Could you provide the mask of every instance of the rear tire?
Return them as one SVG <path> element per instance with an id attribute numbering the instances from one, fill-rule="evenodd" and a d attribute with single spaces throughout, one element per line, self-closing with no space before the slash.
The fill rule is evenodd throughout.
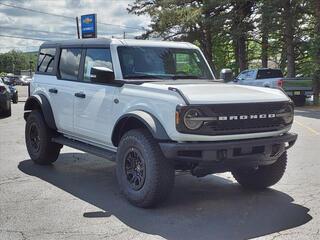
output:
<path id="1" fill-rule="evenodd" d="M 153 207 L 165 200 L 169 196 L 174 184 L 174 172 L 175 174 L 173 163 L 164 157 L 160 148 L 157 142 L 147 130 L 143 129 L 135 129 L 127 132 L 121 139 L 118 147 L 117 160 L 117 177 L 121 192 L 133 205 L 144 208 Z"/>
<path id="2" fill-rule="evenodd" d="M 45 165 L 51 164 L 52 162 L 56 161 L 59 155 L 62 145 L 55 143 L 51 141 L 52 137 L 57 133 L 49 128 L 46 124 L 42 115 L 42 113 L 34 109 L 29 115 L 26 122 L 25 133 L 25 139 L 28 152 L 31 158 L 36 164 Z"/>
<path id="3" fill-rule="evenodd" d="M 294 102 L 295 106 L 296 106 L 300 107 L 305 105 L 306 101 L 306 96 L 302 95 L 298 96 L 293 96 L 291 97 L 293 102 Z"/>
<path id="4" fill-rule="evenodd" d="M 287 154 L 285 151 L 278 159 L 276 162 L 270 165 L 263 166 L 259 166 L 258 169 L 248 168 L 239 169 L 231 172 L 232 174 L 239 184 L 243 187 L 249 189 L 253 189 L 258 190 L 267 188 L 277 183 L 282 177 L 285 171 L 287 163 Z"/>

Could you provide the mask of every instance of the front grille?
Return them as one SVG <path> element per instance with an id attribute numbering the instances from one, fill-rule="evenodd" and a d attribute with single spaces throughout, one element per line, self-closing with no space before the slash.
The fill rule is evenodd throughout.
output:
<path id="1" fill-rule="evenodd" d="M 199 106 L 195 107 L 201 111 L 202 116 L 207 117 L 227 117 L 228 120 L 220 120 L 206 121 L 201 128 L 195 131 L 190 130 L 183 125 L 177 126 L 178 132 L 206 135 L 220 135 L 239 134 L 263 132 L 275 131 L 283 129 L 291 123 L 287 124 L 284 117 L 265 118 L 251 119 L 245 119 L 229 120 L 230 116 L 245 116 L 267 114 L 277 114 L 285 111 L 291 103 L 287 102 L 271 102 L 267 103 L 252 103 L 230 104 L 222 104 Z M 185 113 L 186 109 L 181 109 Z"/>

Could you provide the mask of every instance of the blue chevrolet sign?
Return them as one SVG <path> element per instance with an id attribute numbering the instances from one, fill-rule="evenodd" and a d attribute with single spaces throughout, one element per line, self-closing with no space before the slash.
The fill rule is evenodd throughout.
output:
<path id="1" fill-rule="evenodd" d="M 82 15 L 81 18 L 81 26 L 82 38 L 96 38 L 97 36 L 97 21 L 96 14 L 89 14 L 87 15 Z"/>

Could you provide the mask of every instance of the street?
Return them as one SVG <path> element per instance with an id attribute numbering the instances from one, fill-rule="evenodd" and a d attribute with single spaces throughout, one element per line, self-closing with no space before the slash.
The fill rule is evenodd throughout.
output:
<path id="1" fill-rule="evenodd" d="M 169 201 L 155 209 L 140 209 L 132 206 L 121 196 L 117 188 L 114 164 L 106 160 L 66 147 L 62 149 L 59 159 L 51 166 L 40 166 L 33 164 L 28 155 L 24 141 L 24 129 L 23 108 L 27 89 L 20 86 L 19 90 L 22 95 L 18 104 L 12 104 L 12 117 L 0 120 L 0 239 L 165 239 L 182 239 L 186 240 L 207 239 L 320 239 L 320 130 L 320 108 L 310 107 L 297 108 L 295 112 L 295 120 L 292 130 L 299 135 L 296 145 L 289 150 L 287 171 L 281 181 L 271 189 L 260 192 L 245 191 L 238 185 L 229 173 L 213 175 L 198 179 L 186 173 L 176 173 L 176 183 Z"/>

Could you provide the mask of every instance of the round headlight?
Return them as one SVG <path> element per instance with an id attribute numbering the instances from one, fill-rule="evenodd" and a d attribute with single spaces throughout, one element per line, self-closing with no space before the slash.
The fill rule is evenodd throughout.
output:
<path id="1" fill-rule="evenodd" d="M 202 126 L 203 122 L 203 120 L 198 119 L 201 115 L 200 111 L 196 109 L 190 109 L 185 113 L 184 118 L 184 123 L 187 128 L 191 130 L 195 130 L 200 128 Z"/>
<path id="2" fill-rule="evenodd" d="M 294 117 L 294 109 L 292 105 L 287 105 L 286 110 L 285 108 L 286 115 L 284 117 L 284 121 L 288 124 L 292 122 Z"/>

